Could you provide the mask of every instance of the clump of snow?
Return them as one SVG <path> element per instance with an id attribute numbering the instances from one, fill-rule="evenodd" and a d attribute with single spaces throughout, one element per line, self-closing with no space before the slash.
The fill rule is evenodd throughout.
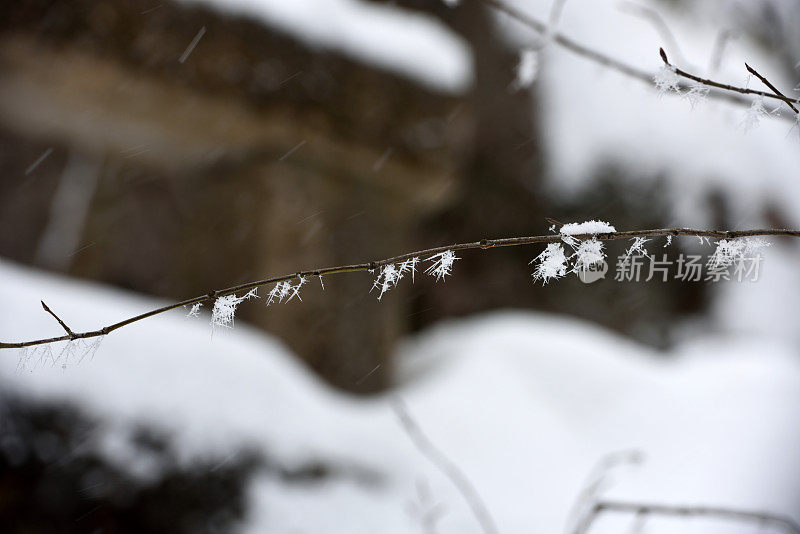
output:
<path id="1" fill-rule="evenodd" d="M 460 260 L 452 251 L 448 250 L 425 259 L 434 263 L 427 268 L 425 273 L 435 277 L 437 281 L 444 279 L 446 276 L 450 275 L 454 261 Z"/>
<path id="2" fill-rule="evenodd" d="M 538 255 L 531 263 L 538 262 L 532 275 L 535 282 L 541 280 L 544 285 L 552 279 L 557 279 L 565 275 L 567 266 L 567 259 L 563 247 L 560 243 L 550 243 L 541 254 Z"/>
<path id="3" fill-rule="evenodd" d="M 591 238 L 580 243 L 574 255 L 576 259 L 572 271 L 575 273 L 586 272 L 590 266 L 601 263 L 605 260 L 605 254 L 603 250 L 603 243 L 595 238 Z"/>
<path id="4" fill-rule="evenodd" d="M 257 298 L 255 287 L 242 297 L 238 297 L 234 294 L 226 295 L 216 299 L 212 311 L 211 323 L 212 328 L 220 326 L 229 328 L 233 326 L 236 310 L 239 304 L 244 301 L 253 298 Z"/>
<path id="5" fill-rule="evenodd" d="M 675 67 L 668 65 L 663 65 L 656 73 L 653 79 L 656 88 L 657 88 L 660 95 L 670 92 L 680 93 L 680 77 L 676 72 Z"/>
<path id="6" fill-rule="evenodd" d="M 721 240 L 717 243 L 717 247 L 708 262 L 709 267 L 718 267 L 722 268 L 727 267 L 736 262 L 740 262 L 752 257 L 771 244 L 764 239 L 759 237 L 746 237 L 729 240 Z"/>
<path id="7" fill-rule="evenodd" d="M 22 392 L 27 398 L 69 402 L 115 425 L 151 424 L 171 434 L 182 457 L 236 454 L 246 444 L 267 452 L 279 467 L 314 463 L 341 467 L 342 475 L 302 484 L 288 482 L 268 468 L 258 473 L 249 490 L 246 532 L 420 532 L 419 525 L 410 524 L 405 504 L 417 495 L 419 480 L 426 480 L 433 500 L 445 508 L 436 532 L 480 532 L 468 507 L 450 481 L 413 446 L 391 411 L 390 398 L 400 395 L 429 439 L 467 474 L 503 532 L 562 532 L 594 466 L 610 452 L 637 448 L 647 459 L 636 471 L 616 472 L 601 497 L 636 502 L 705 504 L 786 514 L 797 520 L 800 497 L 800 371 L 796 348 L 775 337 L 720 337 L 704 329 L 693 343 L 679 342 L 670 351 L 658 352 L 581 321 L 535 313 L 500 313 L 450 321 L 409 339 L 396 358 L 400 375 L 391 394 L 355 399 L 330 390 L 273 337 L 243 325 L 218 342 L 209 344 L 205 327 L 176 313 L 156 317 L 108 335 L 94 360 L 65 370 L 45 366 L 33 372 L 16 373 L 14 358 L 0 358 L 0 388 Z M 75 328 L 92 327 L 101 318 L 123 319 L 160 305 L 152 299 L 0 263 L 0 339 L 31 339 L 60 329 L 30 295 L 47 295 Z M 691 531 L 712 534 L 739 532 L 738 525 L 650 518 L 647 534 Z M 795 279 L 796 261 L 787 255 L 784 276 L 763 306 L 782 310 L 780 298 L 797 308 L 796 292 L 787 295 L 783 282 Z M 591 532 L 629 532 L 631 517 L 604 517 Z M 378 484 L 362 484 L 347 475 L 351 465 L 378 474 Z M 728 311 L 749 324 L 754 320 L 737 301 Z M 781 313 L 773 318 L 795 332 L 794 314 Z M 715 284 L 720 288 L 741 293 L 739 284 Z M 130 458 L 114 458 L 123 468 Z M 750 290 L 760 291 L 766 277 Z"/>
<path id="8" fill-rule="evenodd" d="M 306 277 L 301 276 L 296 284 L 292 284 L 289 280 L 279 282 L 269 291 L 266 305 L 269 306 L 275 301 L 282 303 L 285 298 L 287 303 L 295 297 L 302 301 L 302 299 L 299 294 L 299 290 L 306 282 Z"/>
<path id="9" fill-rule="evenodd" d="M 416 266 L 420 258 L 414 257 L 397 264 L 389 264 L 380 267 L 379 273 L 370 290 L 378 289 L 379 293 L 377 299 L 380 301 L 383 295 L 390 289 L 397 286 L 398 284 L 407 273 L 411 273 L 413 283 L 416 270 Z"/>
<path id="10" fill-rule="evenodd" d="M 539 69 L 539 51 L 534 49 L 522 49 L 519 54 L 519 61 L 515 69 L 516 77 L 509 88 L 513 91 L 518 91 L 522 89 L 529 88 L 535 80 Z"/>
<path id="11" fill-rule="evenodd" d="M 563 235 L 578 235 L 589 234 L 612 233 L 616 232 L 615 227 L 607 222 L 596 220 L 591 220 L 580 223 L 569 223 L 565 224 L 561 227 L 560 232 Z"/>
<path id="12" fill-rule="evenodd" d="M 470 86 L 473 78 L 471 52 L 463 39 L 432 16 L 392 5 L 352 0 L 181 0 L 186 3 L 202 3 L 220 10 L 253 17 L 261 20 L 266 24 L 294 35 L 311 46 L 338 51 L 355 58 L 409 77 L 440 91 L 461 92 Z"/>

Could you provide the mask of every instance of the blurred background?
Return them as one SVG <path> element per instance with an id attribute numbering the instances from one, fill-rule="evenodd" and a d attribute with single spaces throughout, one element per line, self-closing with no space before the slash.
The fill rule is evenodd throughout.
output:
<path id="1" fill-rule="evenodd" d="M 43 299 L 75 330 L 93 329 L 166 303 L 257 279 L 320 267 L 363 262 L 449 243 L 548 233 L 547 217 L 566 222 L 601 219 L 621 230 L 675 226 L 727 229 L 800 227 L 800 130 L 793 114 L 770 101 L 758 128 L 745 129 L 751 100 L 659 94 L 652 85 L 579 56 L 483 0 L 116 0 L 25 0 L 0 6 L 0 339 L 10 342 L 61 334 L 58 325 L 39 308 Z M 447 476 L 421 454 L 398 415 L 407 412 L 470 478 L 500 532 L 569 531 L 601 491 L 635 502 L 712 504 L 800 517 L 800 290 L 798 243 L 776 238 L 767 250 L 757 282 L 615 281 L 616 259 L 631 243 L 609 242 L 609 276 L 589 285 L 572 276 L 545 286 L 530 280 L 538 246 L 463 252 L 445 283 L 419 273 L 377 300 L 369 273 L 310 279 L 297 300 L 265 308 L 263 299 L 241 304 L 235 329 L 211 332 L 208 314 L 188 319 L 184 310 L 138 323 L 97 342 L 77 342 L 4 355 L 0 401 L 0 521 L 14 532 L 486 532 Z M 508 4 L 595 51 L 655 74 L 661 46 L 678 66 L 725 83 L 762 89 L 743 67 L 744 60 L 793 97 L 800 81 L 800 2 L 793 0 L 509 0 Z M 759 532 L 760 525 L 647 518 L 643 527 L 624 516 L 594 524 L 596 532 Z M 652 255 L 711 254 L 712 245 L 689 238 L 647 243 Z"/>

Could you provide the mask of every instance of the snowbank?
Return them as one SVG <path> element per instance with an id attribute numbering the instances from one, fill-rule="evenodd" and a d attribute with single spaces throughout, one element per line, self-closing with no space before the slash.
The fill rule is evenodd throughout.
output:
<path id="1" fill-rule="evenodd" d="M 277 479 L 263 477 L 252 487 L 252 532 L 420 532 L 420 525 L 407 511 L 410 502 L 420 506 L 445 505 L 437 532 L 479 533 L 479 528 L 453 485 L 416 450 L 398 423 L 389 403 L 398 394 L 432 441 L 465 471 L 482 495 L 502 532 L 560 532 L 594 464 L 611 451 L 638 449 L 645 455 L 641 467 L 617 472 L 605 496 L 670 503 L 709 504 L 770 510 L 796 515 L 800 489 L 800 361 L 787 346 L 757 338 L 721 339 L 706 337 L 663 356 L 582 322 L 533 313 L 502 313 L 447 323 L 408 341 L 399 351 L 401 383 L 388 396 L 358 401 L 331 391 L 310 375 L 278 341 L 244 326 L 216 329 L 212 340 L 207 315 L 188 319 L 178 312 L 139 323 L 107 336 L 94 356 L 78 363 L 76 352 L 64 368 L 29 354 L 27 371 L 17 371 L 17 353 L 4 352 L 0 361 L 1 387 L 17 389 L 37 398 L 72 399 L 108 421 L 145 420 L 174 432 L 185 455 L 232 451 L 244 443 L 262 448 L 287 465 L 311 459 L 361 466 L 383 475 L 376 487 L 341 478 L 317 484 L 287 486 Z M 96 326 L 158 305 L 154 300 L 34 272 L 0 261 L 0 339 L 11 340 L 58 333 L 58 325 L 40 309 L 40 298 L 76 329 Z M 737 523 L 653 521 L 649 532 L 750 532 Z M 594 532 L 620 532 L 619 518 L 600 522 Z M 418 502 L 427 493 L 432 503 Z M 260 300 L 242 306 L 264 306 Z M 281 313 L 278 306 L 263 313 Z"/>

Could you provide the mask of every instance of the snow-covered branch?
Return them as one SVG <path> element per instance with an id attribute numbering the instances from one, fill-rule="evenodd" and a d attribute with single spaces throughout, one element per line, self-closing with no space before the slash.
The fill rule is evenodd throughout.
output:
<path id="1" fill-rule="evenodd" d="M 795 114 L 800 113 L 794 104 L 800 104 L 800 99 L 791 98 L 786 96 L 764 77 L 749 65 L 745 62 L 745 67 L 749 73 L 755 76 L 773 92 L 768 92 L 725 84 L 709 79 L 700 77 L 685 71 L 670 63 L 666 53 L 662 47 L 659 51 L 662 60 L 665 64 L 663 68 L 674 73 L 677 77 L 682 77 L 705 86 L 737 93 L 779 100 L 787 104 Z M 657 74 L 655 79 L 664 78 L 663 74 Z"/>
<path id="2" fill-rule="evenodd" d="M 223 297 L 253 290 L 265 286 L 293 281 L 298 281 L 294 286 L 283 284 L 277 294 L 269 293 L 273 300 L 281 300 L 281 293 L 288 300 L 297 295 L 296 291 L 308 277 L 317 277 L 354 272 L 376 272 L 389 265 L 402 266 L 406 262 L 406 269 L 411 272 L 409 263 L 415 264 L 414 258 L 425 257 L 434 263 L 426 272 L 439 279 L 450 274 L 456 251 L 475 250 L 536 244 L 565 242 L 576 249 L 578 269 L 601 251 L 594 242 L 628 239 L 659 237 L 692 236 L 707 240 L 711 238 L 725 240 L 726 250 L 732 254 L 740 251 L 730 243 L 732 239 L 765 236 L 800 237 L 800 230 L 778 229 L 756 229 L 735 231 L 682 228 L 670 228 L 635 230 L 616 232 L 610 225 L 596 221 L 574 225 L 566 225 L 556 234 L 481 240 L 438 247 L 406 253 L 394 257 L 363 263 L 308 270 L 241 284 L 170 304 L 91 331 L 75 332 L 67 329 L 67 335 L 20 342 L 0 342 L 0 349 L 13 349 L 103 336 L 128 325 L 181 307 L 192 306 L 192 313 L 197 311 L 194 305 L 215 301 Z M 386 289 L 395 285 L 397 280 L 389 276 Z M 384 282 L 380 281 L 378 285 L 382 296 Z M 223 315 L 217 314 L 224 324 Z M 542 274 L 552 274 L 551 269 Z M 555 272 L 561 271 L 556 264 Z M 241 297 L 236 297 L 237 305 Z M 582 242 L 589 244 L 581 247 Z"/>
<path id="3" fill-rule="evenodd" d="M 676 506 L 614 501 L 598 501 L 576 528 L 573 534 L 587 534 L 597 517 L 604 512 L 613 512 L 634 514 L 639 517 L 650 516 L 697 517 L 705 517 L 731 521 L 743 521 L 763 525 L 772 525 L 792 534 L 800 534 L 800 526 L 792 519 L 788 517 L 759 511 L 749 511 L 730 508 L 699 506 Z"/>

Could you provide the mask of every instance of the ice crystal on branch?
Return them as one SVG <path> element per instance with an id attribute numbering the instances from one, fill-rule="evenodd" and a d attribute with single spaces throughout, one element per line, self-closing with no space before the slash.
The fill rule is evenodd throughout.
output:
<path id="1" fill-rule="evenodd" d="M 535 258 L 531 263 L 538 262 L 532 275 L 534 281 L 542 281 L 543 285 L 552 279 L 557 279 L 566 275 L 567 263 L 567 259 L 562 245 L 558 243 L 552 243 L 547 245 L 544 251 Z"/>
<path id="2" fill-rule="evenodd" d="M 694 81 L 689 84 L 689 91 L 684 94 L 685 98 L 689 101 L 691 108 L 694 109 L 699 104 L 703 103 L 706 99 L 711 89 L 699 82 Z"/>
<path id="3" fill-rule="evenodd" d="M 624 263 L 627 263 L 632 255 L 637 254 L 648 258 L 650 257 L 643 245 L 651 240 L 644 237 L 634 237 L 633 240 L 633 244 L 626 250 L 625 255 Z"/>
<path id="4" fill-rule="evenodd" d="M 202 307 L 202 303 L 197 303 L 193 304 L 190 310 L 187 314 L 186 317 L 198 317 L 199 315 L 200 308 Z"/>
<path id="5" fill-rule="evenodd" d="M 759 96 L 753 100 L 749 109 L 745 113 L 745 115 L 742 121 L 742 127 L 745 133 L 751 130 L 758 126 L 762 118 L 768 116 L 768 113 L 765 107 L 763 97 Z"/>
<path id="6" fill-rule="evenodd" d="M 396 287 L 399 282 L 410 271 L 413 283 L 417 264 L 420 258 L 414 257 L 399 264 L 389 264 L 380 267 L 379 273 L 370 291 L 377 288 L 379 291 L 378 300 L 380 300 L 385 292 L 394 287 Z"/>
<path id="7" fill-rule="evenodd" d="M 257 298 L 256 289 L 252 289 L 245 295 L 239 298 L 234 294 L 227 295 L 217 298 L 213 306 L 211 322 L 212 328 L 219 326 L 231 328 L 233 326 L 236 309 L 240 303 L 251 298 Z"/>
<path id="8" fill-rule="evenodd" d="M 451 274 L 452 266 L 454 262 L 460 259 L 450 250 L 448 250 L 427 258 L 426 261 L 431 261 L 434 263 L 426 269 L 425 273 L 436 277 L 437 281 L 444 279 L 447 276 Z"/>
<path id="9" fill-rule="evenodd" d="M 708 266 L 714 268 L 725 268 L 736 262 L 741 262 L 754 256 L 762 250 L 771 244 L 762 238 L 752 237 L 745 237 L 728 240 L 721 240 L 717 242 L 717 248 L 711 257 L 708 262 Z"/>
<path id="10" fill-rule="evenodd" d="M 603 251 L 603 243 L 594 238 L 581 242 L 574 255 L 576 259 L 571 272 L 578 273 L 588 271 L 590 266 L 595 264 L 602 263 L 605 259 L 605 254 Z"/>
<path id="11" fill-rule="evenodd" d="M 296 284 L 292 284 L 289 280 L 279 282 L 272 288 L 268 294 L 266 305 L 269 306 L 275 301 L 282 303 L 285 299 L 288 303 L 295 297 L 302 301 L 302 299 L 299 294 L 299 290 L 306 282 L 306 277 L 301 276 Z"/>
<path id="12" fill-rule="evenodd" d="M 654 83 L 660 94 L 664 94 L 671 91 L 678 93 L 680 93 L 679 83 L 680 85 L 680 77 L 676 72 L 675 67 L 668 65 L 663 65 L 656 74 L 653 79 Z"/>

